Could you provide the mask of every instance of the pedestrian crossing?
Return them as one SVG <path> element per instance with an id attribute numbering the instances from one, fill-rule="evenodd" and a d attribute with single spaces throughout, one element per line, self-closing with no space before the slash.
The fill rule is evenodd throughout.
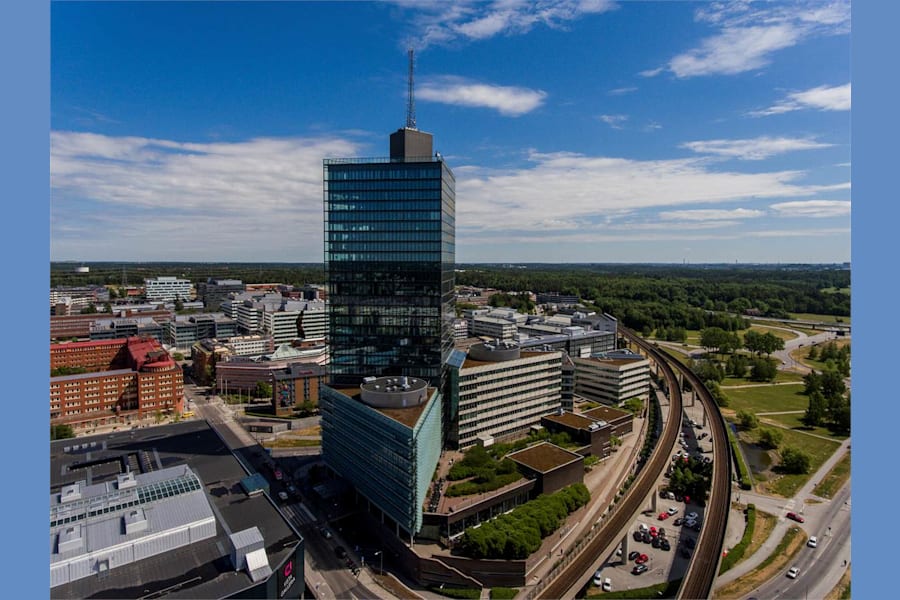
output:
<path id="1" fill-rule="evenodd" d="M 297 528 L 307 525 L 313 526 L 318 523 L 318 519 L 300 502 L 294 502 L 296 503 L 286 504 L 281 506 L 282 511 L 291 521 Z"/>

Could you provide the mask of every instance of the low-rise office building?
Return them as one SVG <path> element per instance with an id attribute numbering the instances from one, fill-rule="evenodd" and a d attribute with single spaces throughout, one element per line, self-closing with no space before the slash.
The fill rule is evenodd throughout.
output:
<path id="1" fill-rule="evenodd" d="M 649 397 L 650 385 L 649 361 L 641 355 L 622 350 L 599 355 L 588 358 L 573 357 L 576 369 L 576 394 L 586 399 L 610 405 L 617 405 L 631 398 L 645 399 Z"/>
<path id="2" fill-rule="evenodd" d="M 583 416 L 591 419 L 608 423 L 611 429 L 611 434 L 621 438 L 633 431 L 633 426 L 634 416 L 631 412 L 607 406 L 601 406 L 582 412 Z"/>
<path id="3" fill-rule="evenodd" d="M 502 342 L 498 344 L 481 343 L 472 345 L 466 355 L 455 349 L 448 361 L 450 367 L 453 392 L 451 416 L 459 414 L 448 436 L 461 450 L 478 443 L 479 439 L 510 440 L 527 435 L 529 429 L 540 422 L 541 416 L 555 412 L 561 408 L 562 353 L 558 351 L 522 351 L 516 343 Z"/>
<path id="4" fill-rule="evenodd" d="M 283 368 L 273 372 L 273 395 L 272 399 L 273 409 L 277 416 L 289 415 L 302 405 L 307 404 L 318 405 L 321 387 L 327 382 L 327 368 L 321 365 L 300 363 L 292 363 Z"/>
<path id="5" fill-rule="evenodd" d="M 107 340 L 131 337 L 137 337 L 152 338 L 164 344 L 167 340 L 164 325 L 152 317 L 146 316 L 99 318 L 90 323 L 89 336 L 91 340 Z"/>
<path id="6" fill-rule="evenodd" d="M 167 325 L 165 342 L 181 350 L 187 350 L 195 343 L 201 340 L 210 338 L 227 339 L 237 336 L 237 322 L 221 314 L 194 314 L 192 315 L 176 315 Z"/>
<path id="7" fill-rule="evenodd" d="M 182 279 L 171 276 L 162 276 L 160 277 L 144 279 L 144 287 L 146 299 L 151 302 L 173 302 L 177 299 L 184 301 L 190 300 L 193 296 L 193 286 L 190 280 Z"/>

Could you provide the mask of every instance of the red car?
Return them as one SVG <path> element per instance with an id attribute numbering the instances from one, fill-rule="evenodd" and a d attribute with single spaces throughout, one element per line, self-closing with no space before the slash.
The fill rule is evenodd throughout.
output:
<path id="1" fill-rule="evenodd" d="M 795 521 L 799 523 L 804 523 L 805 519 L 801 516 L 793 512 L 788 512 L 786 515 L 787 518 Z"/>
<path id="2" fill-rule="evenodd" d="M 662 521 L 662 520 L 666 520 L 670 516 L 667 512 L 663 512 L 658 515 L 658 519 Z"/>
<path id="3" fill-rule="evenodd" d="M 276 480 L 281 481 L 283 480 L 283 474 L 281 470 L 279 469 L 275 469 L 274 471 L 274 475 Z"/>
<path id="4" fill-rule="evenodd" d="M 656 528 L 655 527 L 651 527 L 649 531 L 650 536 L 653 537 L 657 537 L 658 533 Z"/>
<path id="5" fill-rule="evenodd" d="M 648 555 L 644 554 L 642 554 L 637 558 L 635 559 L 635 563 L 638 564 L 642 564 L 646 563 L 649 559 Z"/>

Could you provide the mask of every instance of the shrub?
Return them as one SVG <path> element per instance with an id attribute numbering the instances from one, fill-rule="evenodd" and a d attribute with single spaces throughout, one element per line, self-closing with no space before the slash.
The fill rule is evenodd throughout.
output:
<path id="1" fill-rule="evenodd" d="M 755 528 L 756 512 L 756 508 L 754 504 L 749 504 L 747 508 L 747 516 L 745 530 L 739 543 L 735 545 L 723 559 L 721 563 L 719 574 L 721 574 L 733 567 L 743 556 L 752 540 L 752 536 Z"/>

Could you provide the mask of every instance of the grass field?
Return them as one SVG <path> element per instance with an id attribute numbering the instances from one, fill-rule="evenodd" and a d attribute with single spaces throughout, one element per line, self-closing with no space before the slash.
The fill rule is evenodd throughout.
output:
<path id="1" fill-rule="evenodd" d="M 810 350 L 810 347 L 802 347 L 791 352 L 790 355 L 793 359 L 809 367 L 820 371 L 824 369 L 826 363 L 816 360 L 811 360 L 808 358 Z M 839 339 L 828 343 L 835 343 L 838 348 L 851 344 L 851 341 L 846 339 Z M 816 344 L 817 349 L 821 350 L 822 344 Z"/>
<path id="2" fill-rule="evenodd" d="M 321 446 L 321 440 L 311 439 L 305 439 L 285 437 L 282 437 L 274 440 L 269 440 L 262 442 L 262 445 L 267 448 L 285 448 L 308 447 Z"/>
<path id="3" fill-rule="evenodd" d="M 801 327 L 775 321 L 753 320 L 753 324 L 765 327 L 785 327 L 792 330 L 804 333 L 808 335 L 814 335 L 822 332 L 820 331 Z"/>
<path id="4" fill-rule="evenodd" d="M 816 472 L 827 459 L 836 451 L 840 444 L 839 442 L 820 438 L 797 431 L 788 429 L 781 429 L 784 435 L 782 447 L 792 446 L 805 452 L 811 457 L 809 473 L 798 475 L 785 475 L 777 474 L 766 482 L 760 483 L 760 487 L 771 493 L 784 497 L 792 497 L 801 486 L 808 481 L 812 474 Z"/>
<path id="5" fill-rule="evenodd" d="M 737 411 L 746 410 L 754 413 L 799 410 L 806 410 L 808 406 L 808 397 L 802 394 L 803 386 L 795 385 L 773 385 L 769 386 L 745 388 L 727 388 L 723 389 L 729 400 L 729 408 Z"/>
<path id="6" fill-rule="evenodd" d="M 827 323 L 840 323 L 850 325 L 851 323 L 851 316 L 845 316 L 824 315 L 805 313 L 791 313 L 791 318 L 797 320 L 818 322 Z"/>
<path id="7" fill-rule="evenodd" d="M 825 427 L 821 427 L 808 428 L 802 421 L 803 413 L 792 413 L 788 414 L 766 415 L 758 416 L 762 423 L 772 422 L 799 431 L 822 436 L 830 438 L 835 440 L 842 441 L 849 436 L 841 434 L 835 434 Z"/>
<path id="8" fill-rule="evenodd" d="M 690 363 L 690 358 L 686 355 L 666 347 L 660 346 L 659 349 L 664 353 L 676 359 L 681 363 L 686 365 Z"/>
<path id="9" fill-rule="evenodd" d="M 780 571 L 786 568 L 805 545 L 807 537 L 799 527 L 794 526 L 789 529 L 781 541 L 775 549 L 758 568 L 727 584 L 715 590 L 712 597 L 718 599 L 729 599 L 742 597 L 773 577 Z"/>
<path id="10" fill-rule="evenodd" d="M 841 288 L 829 287 L 831 288 L 824 288 L 820 290 L 822 293 L 841 294 L 849 296 L 851 292 L 851 288 L 847 287 Z"/>
<path id="11" fill-rule="evenodd" d="M 795 383 L 803 381 L 803 375 L 790 371 L 778 371 L 775 379 L 775 383 Z M 760 385 L 760 382 L 755 382 L 745 378 L 726 377 L 720 384 L 720 386 Z M 766 385 L 764 382 L 762 385 Z"/>
<path id="12" fill-rule="evenodd" d="M 763 334 L 767 333 L 771 333 L 777 337 L 786 341 L 799 337 L 799 335 L 782 329 L 779 329 L 762 325 L 753 324 L 749 329 Z"/>
<path id="13" fill-rule="evenodd" d="M 849 480 L 851 464 L 850 452 L 847 452 L 832 468 L 812 492 L 816 495 L 827 498 L 832 498 L 837 491 Z"/>

